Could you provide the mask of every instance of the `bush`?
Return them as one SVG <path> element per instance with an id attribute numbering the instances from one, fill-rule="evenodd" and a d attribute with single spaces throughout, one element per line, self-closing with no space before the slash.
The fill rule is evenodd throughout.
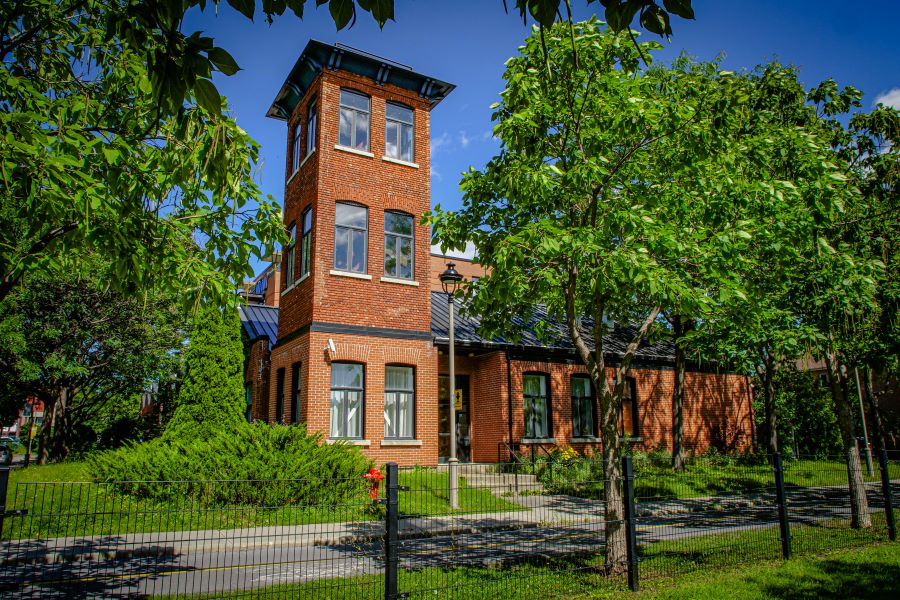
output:
<path id="1" fill-rule="evenodd" d="M 351 499 L 358 500 L 366 491 L 364 475 L 373 464 L 356 447 L 344 444 L 323 444 L 321 435 L 308 435 L 303 427 L 244 423 L 227 430 L 205 430 L 202 436 L 183 436 L 167 435 L 145 443 L 133 443 L 120 449 L 98 454 L 88 460 L 96 480 L 115 483 L 119 490 L 134 496 L 162 501 L 192 501 L 204 506 L 240 505 L 245 506 L 269 506 L 339 504 Z"/>

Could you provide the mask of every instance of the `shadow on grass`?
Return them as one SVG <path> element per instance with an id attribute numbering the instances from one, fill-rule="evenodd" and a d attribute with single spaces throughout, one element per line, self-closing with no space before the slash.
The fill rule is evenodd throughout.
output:
<path id="1" fill-rule="evenodd" d="M 900 587 L 900 559 L 894 562 L 883 560 L 866 563 L 855 561 L 848 557 L 838 559 L 824 560 L 810 564 L 801 578 L 796 573 L 784 572 L 775 573 L 764 581 L 755 581 L 768 595 L 784 600 L 795 600 L 815 598 L 827 600 L 841 600 L 849 598 L 862 599 L 879 599 L 896 598 Z"/>

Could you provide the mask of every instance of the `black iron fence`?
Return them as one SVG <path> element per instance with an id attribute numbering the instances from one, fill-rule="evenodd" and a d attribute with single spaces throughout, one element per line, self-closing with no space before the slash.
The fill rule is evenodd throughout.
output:
<path id="1" fill-rule="evenodd" d="M 637 588 L 642 579 L 896 539 L 893 508 L 900 494 L 900 462 L 889 462 L 883 453 L 872 475 L 863 474 L 869 526 L 853 528 L 846 466 L 841 460 L 708 458 L 694 460 L 679 474 L 645 456 L 625 457 L 619 478 L 605 481 L 599 462 L 552 453 L 528 465 L 459 465 L 456 500 L 450 497 L 451 475 L 447 469 L 400 469 L 390 463 L 381 475 L 338 480 L 313 478 L 254 481 L 66 482 L 35 482 L 0 470 L 0 594 L 4 597 L 141 597 L 398 598 L 402 597 L 507 598 L 573 597 L 598 587 Z"/>

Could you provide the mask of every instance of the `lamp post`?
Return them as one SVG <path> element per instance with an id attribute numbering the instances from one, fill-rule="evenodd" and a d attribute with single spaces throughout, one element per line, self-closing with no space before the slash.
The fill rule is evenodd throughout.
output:
<path id="1" fill-rule="evenodd" d="M 458 465 L 456 432 L 455 385 L 455 343 L 454 320 L 454 306 L 453 297 L 463 278 L 455 269 L 455 263 L 447 263 L 447 268 L 439 277 L 443 289 L 448 296 L 449 312 L 449 399 L 450 421 L 450 456 L 448 460 L 449 489 L 450 505 L 451 509 L 459 509 L 458 490 Z"/>

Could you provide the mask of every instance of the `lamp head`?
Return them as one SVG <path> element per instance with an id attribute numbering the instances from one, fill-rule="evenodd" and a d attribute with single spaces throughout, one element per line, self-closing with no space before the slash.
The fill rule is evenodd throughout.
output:
<path id="1" fill-rule="evenodd" d="M 455 263 L 451 262 L 447 264 L 447 269 L 439 276 L 444 292 L 451 295 L 456 292 L 463 279 L 463 278 L 455 269 Z"/>

